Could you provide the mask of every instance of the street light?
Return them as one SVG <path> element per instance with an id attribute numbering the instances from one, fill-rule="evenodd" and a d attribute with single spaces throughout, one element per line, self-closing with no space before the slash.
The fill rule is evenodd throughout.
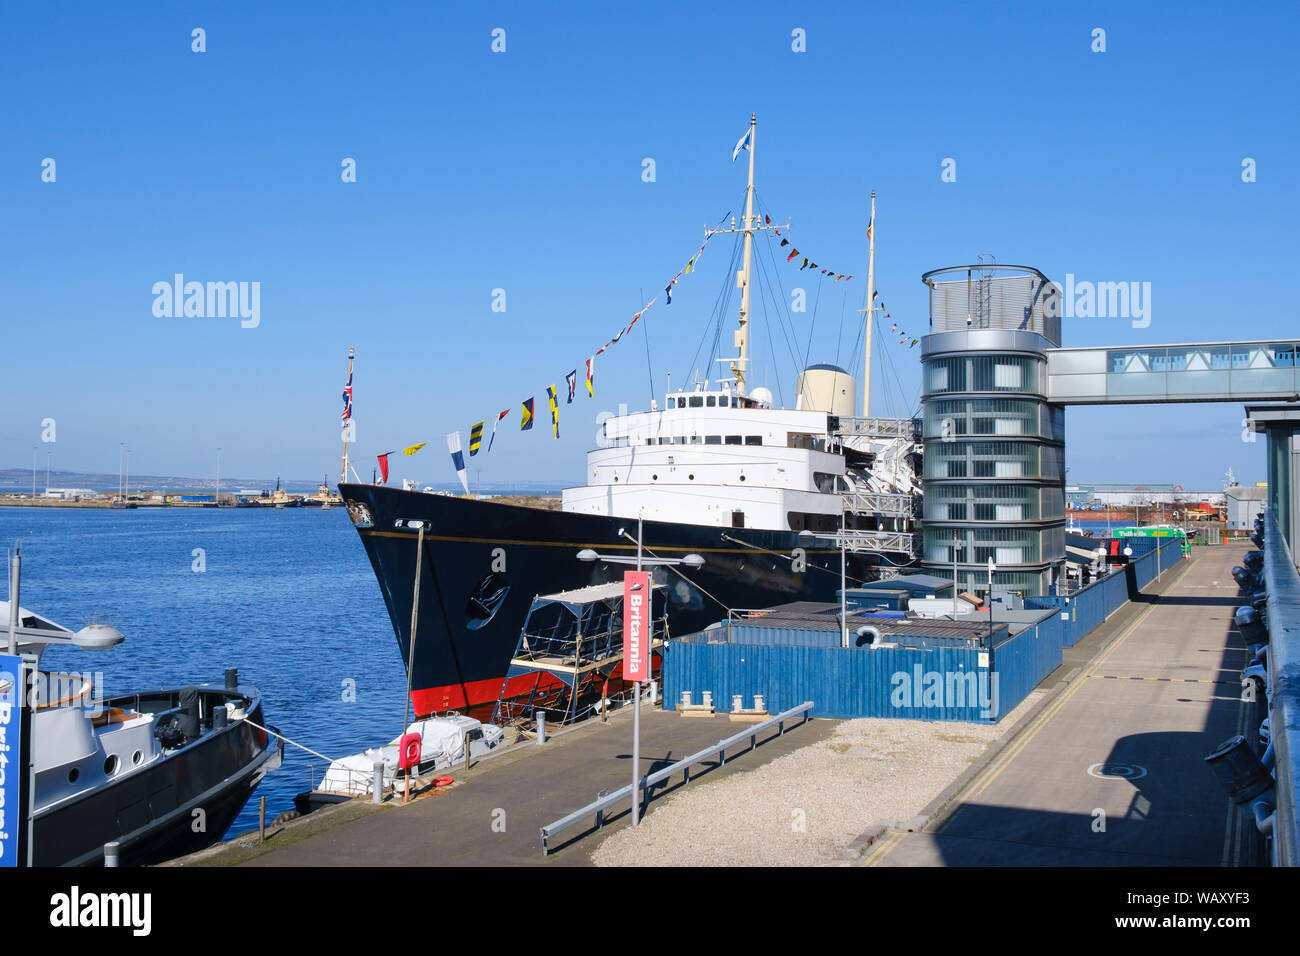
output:
<path id="1" fill-rule="evenodd" d="M 643 517 L 638 514 L 637 550 L 636 557 L 603 555 L 590 548 L 581 549 L 576 556 L 579 560 L 588 563 L 598 561 L 616 564 L 635 564 L 637 572 L 642 571 L 644 567 L 684 565 L 693 568 L 703 567 L 705 560 L 699 554 L 691 553 L 679 558 L 643 557 Z M 640 701 L 641 695 L 640 680 L 634 680 L 634 734 L 632 759 L 633 775 L 631 810 L 633 827 L 639 825 L 640 817 L 641 783 L 639 742 L 640 730 Z M 653 646 L 653 629 L 654 613 L 652 584 L 648 602 L 648 624 L 646 629 L 647 659 Z M 630 539 L 625 530 L 620 527 L 619 534 Z M 624 579 L 626 589 L 629 572 L 625 572 Z M 624 659 L 626 676 L 626 655 Z M 624 646 L 626 650 L 626 634 Z M 626 607 L 624 613 L 626 622 Z"/>
<path id="2" fill-rule="evenodd" d="M 408 675 L 401 736 L 405 736 L 408 731 L 411 703 L 411 694 L 415 659 L 414 655 L 418 622 L 418 613 L 420 597 L 420 581 L 422 569 L 423 546 L 426 527 L 431 527 L 431 522 L 409 519 L 397 519 L 394 527 L 405 527 L 417 530 L 417 556 L 413 589 L 411 621 L 406 667 Z M 411 769 L 406 767 L 406 793 L 409 800 Z M 468 767 L 469 743 L 466 739 L 466 754 Z M 421 730 L 421 743 L 423 739 Z"/>
<path id="3" fill-rule="evenodd" d="M 841 630 L 841 646 L 845 648 L 850 647 L 847 623 L 846 594 L 846 541 L 847 537 L 841 525 L 840 533 L 834 536 L 838 541 L 840 547 L 841 565 L 840 610 Z M 831 538 L 831 535 L 818 535 L 806 529 L 799 532 L 797 537 L 806 540 L 810 540 L 815 537 Z M 956 614 L 956 603 L 954 597 L 954 618 Z"/>

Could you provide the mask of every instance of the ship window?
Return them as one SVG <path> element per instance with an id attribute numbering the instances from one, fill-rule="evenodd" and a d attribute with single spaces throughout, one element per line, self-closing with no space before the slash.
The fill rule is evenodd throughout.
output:
<path id="1" fill-rule="evenodd" d="M 725 444 L 732 445 L 738 445 L 742 444 L 742 436 L 737 435 L 725 436 Z"/>
<path id="2" fill-rule="evenodd" d="M 696 408 L 703 407 L 704 401 L 703 396 L 691 396 L 689 399 L 690 408 Z"/>
<path id="3" fill-rule="evenodd" d="M 746 481 L 746 476 L 742 474 L 739 476 L 739 480 L 742 482 Z"/>
<path id="4" fill-rule="evenodd" d="M 694 480 L 694 476 L 695 475 L 691 474 L 687 476 L 689 480 Z"/>
<path id="5" fill-rule="evenodd" d="M 689 439 L 689 444 L 702 444 L 704 440 L 703 436 L 697 435 L 691 435 Z"/>
<path id="6" fill-rule="evenodd" d="M 716 407 L 716 397 L 711 395 L 706 397 L 706 407 Z"/>
<path id="7" fill-rule="evenodd" d="M 745 436 L 745 445 L 758 446 L 762 444 L 762 436 L 752 436 Z"/>
<path id="8" fill-rule="evenodd" d="M 676 406 L 676 399 L 672 397 L 667 397 L 667 409 L 674 409 Z"/>
<path id="9" fill-rule="evenodd" d="M 104 767 L 104 774 L 110 776 L 115 774 L 119 766 L 119 758 L 115 754 L 110 756 L 105 760 Z"/>
<path id="10" fill-rule="evenodd" d="M 745 518 L 743 510 L 734 510 L 732 513 L 732 528 L 745 528 Z"/>
<path id="11" fill-rule="evenodd" d="M 722 443 L 722 440 L 721 436 L 714 435 L 710 435 L 704 437 L 704 443 L 708 445 L 718 445 Z"/>
<path id="12" fill-rule="evenodd" d="M 78 779 L 80 775 L 80 772 L 78 768 L 74 767 L 68 772 L 68 779 L 69 783 L 75 783 Z"/>
<path id="13" fill-rule="evenodd" d="M 656 475 L 658 474 L 652 474 L 652 480 L 657 481 L 658 476 Z"/>

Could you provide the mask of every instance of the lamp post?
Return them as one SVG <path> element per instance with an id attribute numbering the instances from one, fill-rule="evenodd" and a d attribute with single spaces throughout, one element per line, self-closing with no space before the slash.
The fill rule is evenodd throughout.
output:
<path id="1" fill-rule="evenodd" d="M 988 593 L 989 615 L 989 633 L 988 640 L 990 656 L 990 673 L 992 666 L 993 638 L 993 601 L 992 597 L 993 583 L 993 577 L 996 567 L 992 557 L 988 557 Z"/>
<path id="2" fill-rule="evenodd" d="M 684 565 L 693 568 L 700 568 L 705 562 L 699 554 L 691 553 L 679 558 L 643 558 L 643 516 L 638 514 L 637 552 L 635 558 L 600 554 L 592 549 L 583 549 L 577 554 L 578 559 L 588 563 L 598 561 L 617 564 L 634 564 L 638 574 L 645 567 Z M 641 681 L 635 679 L 634 684 L 633 773 L 632 796 L 632 826 L 639 826 L 641 793 L 640 754 L 639 746 Z M 646 652 L 644 656 L 648 663 L 653 645 L 653 582 L 646 597 L 647 623 L 645 630 Z M 627 673 L 626 663 L 627 635 L 625 631 L 624 638 L 624 672 Z M 628 575 L 632 572 L 625 572 L 625 594 L 628 588 Z M 620 528 L 619 533 L 630 539 L 624 530 Z M 627 619 L 627 609 L 625 605 L 624 610 L 625 626 Z"/>
<path id="3" fill-rule="evenodd" d="M 405 527 L 418 529 L 417 549 L 417 557 L 413 589 L 413 597 L 410 632 L 406 665 L 408 676 L 404 707 L 404 716 L 399 740 L 406 735 L 409 724 L 413 675 L 415 642 L 418 622 L 418 615 L 423 549 L 425 530 L 429 523 L 424 521 L 398 519 L 395 523 L 396 527 Z M 408 765 L 406 772 L 406 783 L 407 799 L 409 799 L 411 769 Z M 466 756 L 468 762 L 469 744 L 466 739 Z"/>
<path id="4" fill-rule="evenodd" d="M 840 548 L 841 564 L 840 612 L 841 634 L 841 646 L 846 648 L 850 646 L 847 623 L 846 590 L 846 547 L 847 535 L 843 525 L 843 518 L 841 518 L 841 527 L 839 533 L 834 536 L 837 540 Z M 832 537 L 828 535 L 819 535 L 805 528 L 797 534 L 798 538 L 808 541 L 816 537 Z"/>
<path id="5" fill-rule="evenodd" d="M 955 621 L 958 615 L 958 567 L 959 537 L 958 532 L 954 527 L 953 534 L 953 616 Z"/>

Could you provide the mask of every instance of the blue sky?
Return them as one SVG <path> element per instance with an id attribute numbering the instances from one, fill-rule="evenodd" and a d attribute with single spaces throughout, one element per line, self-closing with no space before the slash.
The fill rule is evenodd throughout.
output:
<path id="1" fill-rule="evenodd" d="M 1297 254 L 1295 7 L 1101 4 L 1085 12 L 1061 5 L 622 5 L 274 4 L 9 5 L 1 12 L 0 305 L 4 319 L 9 412 L 0 420 L 1 467 L 28 467 L 44 418 L 57 421 L 54 467 L 114 471 L 121 440 L 131 445 L 133 473 L 212 474 L 221 446 L 223 475 L 338 476 L 340 396 L 349 345 L 357 349 L 355 462 L 367 478 L 375 453 L 427 440 L 429 447 L 394 470 L 426 482 L 453 480 L 442 436 L 513 406 L 492 454 L 471 461 L 482 482 L 579 481 L 599 411 L 644 407 L 666 382 L 684 383 L 727 276 L 730 238 L 717 239 L 665 309 L 660 290 L 697 247 L 703 227 L 740 208 L 746 170 L 729 155 L 752 110 L 758 112 L 758 193 L 775 218 L 792 220 L 795 244 L 840 271 L 865 274 L 868 192 L 878 191 L 877 283 L 895 321 L 919 335 L 928 324 L 921 272 L 988 254 L 1062 277 L 1152 283 L 1152 324 L 1141 330 L 1120 319 L 1065 320 L 1065 345 L 1158 343 L 1299 335 L 1290 280 Z M 1174 481 L 1208 489 L 1230 464 L 1244 481 L 1263 479 L 1263 447 L 1240 442 L 1240 405 L 1069 410 L 1067 424 L 1070 480 Z M 152 285 L 181 272 L 190 280 L 260 282 L 260 325 L 242 329 L 237 318 L 156 318 Z M 517 403 L 562 378 L 626 324 L 643 300 L 659 294 L 643 325 L 597 360 L 597 398 L 561 408 L 561 440 L 539 427 L 520 435 Z M 815 312 L 794 315 L 798 361 L 848 361 L 866 283 L 825 286 Z M 754 381 L 791 392 L 796 359 L 756 306 Z M 888 348 L 901 390 L 876 373 L 875 411 L 916 407 L 919 350 Z M 781 289 L 817 284 L 779 262 Z M 1257 182 L 1241 182 L 1242 158 L 1257 161 Z M 940 181 L 942 159 L 956 159 L 957 182 Z M 357 182 L 340 181 L 343 158 L 356 159 Z M 193 28 L 206 30 L 206 53 L 191 52 Z M 1096 27 L 1106 30 L 1106 53 L 1091 52 Z M 506 289 L 506 312 L 491 311 L 495 288 Z M 44 158 L 55 159 L 56 182 L 41 181 Z M 491 52 L 496 27 L 506 30 L 506 52 Z M 806 52 L 792 51 L 792 30 L 806 31 Z M 655 160 L 655 181 L 642 181 L 643 159 Z"/>

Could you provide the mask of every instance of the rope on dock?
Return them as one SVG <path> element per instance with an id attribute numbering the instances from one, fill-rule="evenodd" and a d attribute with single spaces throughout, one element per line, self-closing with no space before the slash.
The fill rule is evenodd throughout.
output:
<path id="1" fill-rule="evenodd" d="M 299 748 L 330 763 L 334 762 L 332 759 L 286 737 L 267 727 L 258 724 L 245 716 L 244 722 L 269 734 L 291 745 Z"/>

